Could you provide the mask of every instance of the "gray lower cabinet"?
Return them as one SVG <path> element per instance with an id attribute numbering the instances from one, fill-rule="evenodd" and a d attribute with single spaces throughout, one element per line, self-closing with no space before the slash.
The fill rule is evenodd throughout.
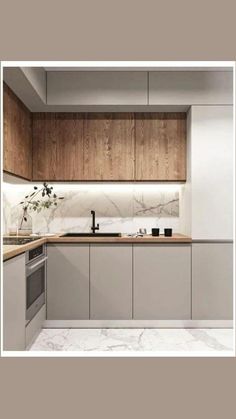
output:
<path id="1" fill-rule="evenodd" d="M 25 334 L 26 312 L 26 290 L 25 267 L 25 254 L 23 254 L 4 262 L 3 267 L 3 350 L 25 350 Z"/>
<path id="2" fill-rule="evenodd" d="M 48 245 L 47 279 L 47 320 L 68 320 L 89 319 L 89 245 L 83 244 L 59 244 L 57 245 Z"/>
<path id="3" fill-rule="evenodd" d="M 134 281 L 133 288 L 134 319 L 176 320 L 187 319 L 191 318 L 191 245 L 173 244 L 158 245 L 154 244 L 141 244 L 139 245 L 134 245 L 133 252 L 133 269 Z"/>
<path id="4" fill-rule="evenodd" d="M 90 319 L 111 319 L 132 319 L 132 245 L 120 244 L 98 244 L 90 246 Z"/>
<path id="5" fill-rule="evenodd" d="M 221 320 L 233 319 L 233 244 L 229 243 L 197 243 L 192 245 L 192 318 L 202 320 L 206 319 Z"/>

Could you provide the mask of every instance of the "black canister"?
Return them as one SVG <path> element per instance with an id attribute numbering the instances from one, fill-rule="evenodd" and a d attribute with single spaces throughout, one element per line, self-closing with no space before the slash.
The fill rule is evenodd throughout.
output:
<path id="1" fill-rule="evenodd" d="M 160 229 L 158 228 L 152 228 L 152 236 L 159 236 Z"/>
<path id="2" fill-rule="evenodd" d="M 170 228 L 165 228 L 164 231 L 164 236 L 169 237 L 173 236 L 172 235 L 172 229 Z"/>

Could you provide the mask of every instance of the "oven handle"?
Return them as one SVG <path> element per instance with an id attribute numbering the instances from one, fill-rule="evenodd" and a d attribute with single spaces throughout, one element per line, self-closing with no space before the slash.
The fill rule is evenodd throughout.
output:
<path id="1" fill-rule="evenodd" d="M 34 269 L 38 266 L 44 263 L 48 258 L 46 255 L 45 257 L 36 263 L 31 265 L 29 265 L 28 264 L 27 269 L 30 271 Z"/>

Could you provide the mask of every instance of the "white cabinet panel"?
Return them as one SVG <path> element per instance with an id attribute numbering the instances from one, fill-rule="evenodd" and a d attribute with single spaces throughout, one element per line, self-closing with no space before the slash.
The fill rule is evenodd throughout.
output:
<path id="1" fill-rule="evenodd" d="M 192 245 L 192 315 L 194 320 L 229 320 L 233 319 L 233 244 L 227 243 L 197 243 Z"/>
<path id="2" fill-rule="evenodd" d="M 191 318 L 191 245 L 180 245 L 176 244 L 170 245 L 143 244 L 134 246 L 133 274 L 134 278 L 133 292 L 134 310 L 134 319 L 177 320 Z"/>
<path id="3" fill-rule="evenodd" d="M 233 239 L 233 108 L 230 106 L 197 106 L 192 108 L 191 113 L 191 175 L 192 197 L 192 239 Z"/>
<path id="4" fill-rule="evenodd" d="M 233 104 L 233 72 L 229 71 L 198 71 L 172 71 L 168 72 L 149 72 L 149 104 L 152 105 L 216 105 Z"/>
<path id="5" fill-rule="evenodd" d="M 132 245 L 124 244 L 123 245 L 119 244 L 93 244 L 90 248 L 90 311 L 91 319 L 110 319 L 132 319 Z"/>
<path id="6" fill-rule="evenodd" d="M 89 245 L 84 244 L 67 244 L 59 245 L 49 245 L 47 250 L 48 254 L 47 273 L 47 319 L 52 320 L 70 320 L 89 319 Z"/>
<path id="7" fill-rule="evenodd" d="M 147 105 L 147 99 L 148 95 L 147 86 L 148 72 L 130 72 L 122 71 L 118 72 L 114 71 L 96 72 L 76 72 L 72 71 L 68 72 L 53 72 L 48 72 L 47 81 L 47 104 L 52 105 Z"/>
<path id="8" fill-rule="evenodd" d="M 4 262 L 3 267 L 3 346 L 4 350 L 25 350 L 25 334 L 26 312 L 26 289 L 25 266 L 25 254 L 24 254 Z"/>

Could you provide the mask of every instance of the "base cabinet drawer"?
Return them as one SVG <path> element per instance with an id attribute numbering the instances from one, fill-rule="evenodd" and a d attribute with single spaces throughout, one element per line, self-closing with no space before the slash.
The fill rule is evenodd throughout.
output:
<path id="1" fill-rule="evenodd" d="M 116 320 L 121 319 L 132 319 L 132 245 L 100 244 L 90 246 L 90 318 L 103 320 L 104 319 Z"/>
<path id="2" fill-rule="evenodd" d="M 71 244 L 64 245 L 48 245 L 48 251 L 47 274 L 47 320 L 70 320 L 89 319 L 89 245 Z"/>
<path id="3" fill-rule="evenodd" d="M 24 254 L 3 262 L 3 349 L 12 351 L 14 350 L 18 351 L 25 350 L 25 334 L 26 312 L 26 291 L 25 268 L 25 254 Z"/>
<path id="4" fill-rule="evenodd" d="M 198 320 L 229 320 L 233 319 L 233 244 L 229 243 L 197 243 L 192 245 L 192 318 Z"/>
<path id="5" fill-rule="evenodd" d="M 134 293 L 133 297 L 134 311 L 134 319 L 152 319 L 161 320 L 176 319 L 178 320 L 191 318 L 191 245 L 168 245 L 142 244 L 134 246 L 133 251 L 133 282 Z"/>

